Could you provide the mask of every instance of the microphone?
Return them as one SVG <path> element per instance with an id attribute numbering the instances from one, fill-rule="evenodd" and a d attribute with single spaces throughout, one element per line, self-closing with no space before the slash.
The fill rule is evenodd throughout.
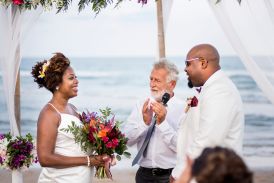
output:
<path id="1" fill-rule="evenodd" d="M 168 93 L 164 93 L 164 95 L 162 97 L 162 101 L 161 101 L 164 106 L 167 106 L 167 102 L 168 102 L 170 98 L 170 94 Z"/>
<path id="2" fill-rule="evenodd" d="M 167 102 L 168 102 L 170 98 L 170 94 L 168 93 L 164 93 L 162 97 L 161 103 L 166 107 L 167 106 Z M 157 116 L 156 113 L 153 117 L 152 122 L 155 121 L 156 121 Z"/>

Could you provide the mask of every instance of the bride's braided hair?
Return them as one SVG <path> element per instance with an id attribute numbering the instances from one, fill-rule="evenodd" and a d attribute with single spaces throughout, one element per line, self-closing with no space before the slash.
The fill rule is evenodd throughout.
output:
<path id="1" fill-rule="evenodd" d="M 32 69 L 31 73 L 34 79 L 34 83 L 35 82 L 38 84 L 39 88 L 44 87 L 53 93 L 56 89 L 56 88 L 62 81 L 62 77 L 66 69 L 70 66 L 70 62 L 68 58 L 66 57 L 61 53 L 55 53 L 53 57 L 48 61 L 46 60 L 39 62 L 36 63 L 32 68 Z M 44 69 L 43 71 L 43 67 L 45 67 Z"/>

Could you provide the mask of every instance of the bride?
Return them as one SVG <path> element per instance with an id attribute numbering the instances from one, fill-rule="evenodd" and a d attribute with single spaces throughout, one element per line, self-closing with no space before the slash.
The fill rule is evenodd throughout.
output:
<path id="1" fill-rule="evenodd" d="M 103 166 L 109 157 L 106 155 L 100 155 L 92 156 L 82 151 L 79 145 L 75 143 L 74 138 L 72 134 L 61 131 L 62 128 L 67 128 L 69 124 L 70 126 L 72 121 L 79 125 L 81 124 L 76 108 L 68 102 L 69 99 L 77 96 L 78 88 L 78 80 L 70 64 L 70 60 L 61 53 L 57 53 L 48 61 L 37 62 L 33 67 L 31 73 L 34 78 L 34 81 L 38 84 L 39 88 L 44 87 L 52 93 L 53 95 L 50 101 L 42 109 L 39 116 L 37 128 L 37 148 L 38 158 L 41 165 L 43 167 L 38 182 L 42 183 L 45 182 L 72 183 L 76 182 L 87 183 L 91 182 L 93 175 L 93 166 Z"/>

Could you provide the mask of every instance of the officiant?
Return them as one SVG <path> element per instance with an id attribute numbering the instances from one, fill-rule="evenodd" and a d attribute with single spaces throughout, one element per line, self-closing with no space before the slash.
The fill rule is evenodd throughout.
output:
<path id="1" fill-rule="evenodd" d="M 179 72 L 176 65 L 164 59 L 154 64 L 150 76 L 150 96 L 137 102 L 125 124 L 125 132 L 127 137 L 129 138 L 128 145 L 132 146 L 132 145 L 137 144 L 138 154 L 133 161 L 133 165 L 138 164 L 139 166 L 135 179 L 137 183 L 157 182 L 162 183 L 168 183 L 170 175 L 176 164 L 177 131 L 179 127 L 180 120 L 184 117 L 184 112 L 183 114 L 185 104 L 175 96 L 174 91 L 178 79 Z M 166 95 L 170 96 L 170 99 L 165 106 L 162 100 L 164 93 L 169 93 Z M 151 136 L 149 139 L 145 137 L 151 132 Z M 146 148 L 143 144 L 147 144 Z"/>

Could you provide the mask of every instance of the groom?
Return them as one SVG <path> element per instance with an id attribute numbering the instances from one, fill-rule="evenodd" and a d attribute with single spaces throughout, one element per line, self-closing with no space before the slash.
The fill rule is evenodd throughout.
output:
<path id="1" fill-rule="evenodd" d="M 188 77 L 188 84 L 189 88 L 196 87 L 200 89 L 196 96 L 198 100 L 190 102 L 184 121 L 182 121 L 178 134 L 177 155 L 177 164 L 172 173 L 171 182 L 179 177 L 186 164 L 186 156 L 188 156 L 192 159 L 198 157 L 205 147 L 221 146 L 233 149 L 240 155 L 242 151 L 242 146 L 244 123 L 244 116 L 241 98 L 236 87 L 232 82 L 221 70 L 219 63 L 219 54 L 214 46 L 207 44 L 201 44 L 194 47 L 188 52 L 186 61 L 185 62 L 185 71 Z"/>

